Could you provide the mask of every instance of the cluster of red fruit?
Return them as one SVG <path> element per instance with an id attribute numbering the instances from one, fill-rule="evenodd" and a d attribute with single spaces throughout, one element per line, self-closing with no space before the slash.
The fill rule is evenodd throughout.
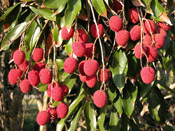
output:
<path id="1" fill-rule="evenodd" d="M 24 51 L 19 49 L 14 52 L 13 57 L 14 62 L 18 67 L 18 69 L 11 69 L 8 75 L 8 79 L 9 81 L 12 85 L 20 83 L 19 84 L 20 90 L 24 93 L 28 93 L 30 90 L 32 85 L 33 86 L 39 86 L 37 85 L 41 82 L 43 84 L 48 84 L 47 91 L 47 95 L 57 102 L 61 102 L 66 95 L 67 95 L 69 90 L 67 86 L 65 84 L 61 84 L 58 82 L 51 82 L 52 80 L 52 74 L 53 76 L 51 69 L 47 68 L 43 62 L 39 62 L 43 59 L 44 52 L 43 49 L 39 48 L 35 48 L 32 57 L 32 59 L 36 62 L 32 69 L 32 70 L 29 71 L 29 63 L 25 58 L 25 53 Z M 38 113 L 37 118 L 37 123 L 40 125 L 44 125 L 49 122 L 53 122 L 59 117 L 60 119 L 65 118 L 68 112 L 68 105 L 62 102 L 62 103 L 59 104 L 55 110 L 55 108 L 49 107 L 47 111 L 42 111 Z M 28 73 L 28 80 L 26 77 L 26 73 Z"/>

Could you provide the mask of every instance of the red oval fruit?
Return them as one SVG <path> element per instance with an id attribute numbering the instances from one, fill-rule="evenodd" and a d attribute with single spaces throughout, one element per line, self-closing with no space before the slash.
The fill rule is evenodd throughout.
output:
<path id="1" fill-rule="evenodd" d="M 143 44 L 141 45 L 140 43 L 136 45 L 134 49 L 134 53 L 137 59 L 140 59 L 146 55 L 147 49 L 145 45 Z M 142 47 L 142 48 L 141 49 L 141 47 Z"/>
<path id="2" fill-rule="evenodd" d="M 129 32 L 126 30 L 121 30 L 116 34 L 115 38 L 115 42 L 116 40 L 117 45 L 121 46 L 125 46 L 129 40 L 130 36 Z"/>
<path id="3" fill-rule="evenodd" d="M 62 100 L 63 98 L 63 89 L 61 87 L 57 86 L 53 88 L 51 92 L 51 95 L 54 101 L 58 102 Z"/>
<path id="4" fill-rule="evenodd" d="M 86 77 L 88 76 L 79 74 L 79 79 L 80 77 L 81 82 L 86 82 Z"/>
<path id="5" fill-rule="evenodd" d="M 149 63 L 155 61 L 157 59 L 158 53 L 157 49 L 155 47 L 151 46 L 147 46 L 147 53 L 148 61 Z"/>
<path id="6" fill-rule="evenodd" d="M 28 74 L 28 79 L 29 81 L 32 86 L 36 86 L 40 83 L 39 76 L 39 72 L 34 70 L 31 70 Z"/>
<path id="7" fill-rule="evenodd" d="M 51 107 L 47 109 L 47 111 L 50 115 L 50 119 L 51 123 L 56 121 L 57 117 L 58 117 L 57 114 L 56 109 Z"/>
<path id="8" fill-rule="evenodd" d="M 72 26 L 70 29 L 65 28 L 67 27 L 66 26 L 64 26 L 61 32 L 61 36 L 63 40 L 69 40 L 72 36 L 73 38 L 74 30 Z"/>
<path id="9" fill-rule="evenodd" d="M 85 60 L 84 60 L 80 62 L 79 65 L 78 70 L 79 68 L 79 72 L 81 75 L 85 75 L 84 68 L 84 63 L 87 61 Z"/>
<path id="10" fill-rule="evenodd" d="M 133 27 L 130 31 L 130 36 L 131 40 L 136 41 L 140 40 L 141 34 L 141 27 L 137 25 L 133 26 Z"/>
<path id="11" fill-rule="evenodd" d="M 153 45 L 152 44 L 152 40 L 151 36 L 147 35 L 145 35 L 144 34 L 142 43 L 147 46 Z"/>
<path id="12" fill-rule="evenodd" d="M 106 92 L 105 92 L 102 90 L 98 90 L 94 93 L 93 97 L 94 103 L 97 107 L 101 108 L 105 106 L 107 102 L 108 97 L 107 96 Z"/>
<path id="13" fill-rule="evenodd" d="M 109 25 L 111 30 L 117 32 L 121 30 L 123 25 L 122 19 L 118 16 L 112 16 L 109 21 Z"/>
<path id="14" fill-rule="evenodd" d="M 57 109 L 57 114 L 60 119 L 61 119 L 65 118 L 67 114 L 69 109 L 68 110 L 68 105 L 64 103 L 61 103 L 58 105 L 56 111 Z"/>
<path id="15" fill-rule="evenodd" d="M 61 86 L 63 90 L 63 96 L 66 96 L 68 94 L 69 90 L 68 86 L 64 84 L 61 85 Z"/>
<path id="16" fill-rule="evenodd" d="M 122 6 L 121 3 L 116 0 L 113 0 L 112 7 L 115 11 L 120 10 L 122 10 Z"/>
<path id="17" fill-rule="evenodd" d="M 46 125 L 50 120 L 50 114 L 46 111 L 40 111 L 37 116 L 37 123 L 40 125 Z"/>
<path id="18" fill-rule="evenodd" d="M 87 60 L 84 64 L 84 72 L 87 76 L 91 76 L 95 75 L 98 70 L 99 66 L 98 61 L 94 60 Z"/>
<path id="19" fill-rule="evenodd" d="M 36 62 L 38 62 L 42 60 L 43 58 L 44 50 L 41 48 L 35 48 L 33 54 L 32 59 Z"/>
<path id="20" fill-rule="evenodd" d="M 21 81 L 20 84 L 20 90 L 24 93 L 28 93 L 30 91 L 31 87 L 31 85 L 28 79 L 25 79 Z"/>
<path id="21" fill-rule="evenodd" d="M 95 86 L 97 83 L 97 76 L 95 75 L 93 76 L 87 76 L 86 79 L 86 85 L 90 88 L 96 87 Z"/>
<path id="22" fill-rule="evenodd" d="M 47 88 L 47 94 L 50 98 L 51 96 L 51 86 L 52 88 L 52 89 L 60 85 L 60 83 L 58 81 L 57 83 L 53 82 L 49 84 Z"/>
<path id="23" fill-rule="evenodd" d="M 75 41 L 72 45 L 72 49 L 74 54 L 78 57 L 83 57 L 85 54 L 86 49 L 85 48 L 85 44 L 84 43 L 79 41 Z"/>
<path id="24" fill-rule="evenodd" d="M 85 43 L 85 55 L 83 56 L 90 58 L 92 57 L 93 53 L 93 43 Z M 94 51 L 95 53 L 96 49 L 94 46 Z"/>
<path id="25" fill-rule="evenodd" d="M 162 48 L 164 46 L 165 40 L 164 36 L 161 34 L 155 34 L 154 37 L 155 47 L 158 49 Z"/>
<path id="26" fill-rule="evenodd" d="M 13 59 L 15 64 L 19 65 L 22 64 L 25 58 L 25 52 L 22 50 L 19 49 L 15 51 L 13 55 Z"/>
<path id="27" fill-rule="evenodd" d="M 52 78 L 52 71 L 46 68 L 44 68 L 40 70 L 39 75 L 41 83 L 45 84 L 49 84 L 51 82 Z"/>
<path id="28" fill-rule="evenodd" d="M 152 83 L 155 77 L 155 72 L 153 68 L 151 67 L 144 67 L 143 69 L 142 67 L 141 73 L 140 71 L 142 81 L 146 84 L 148 84 Z"/>
<path id="29" fill-rule="evenodd" d="M 161 22 L 158 22 L 157 25 L 158 26 L 162 28 L 166 31 L 169 31 L 171 28 L 171 26 Z"/>
<path id="30" fill-rule="evenodd" d="M 90 30 L 91 34 L 94 38 L 98 38 L 98 33 L 97 32 L 96 25 L 94 24 L 92 24 Z M 97 24 L 97 25 L 99 32 L 99 37 L 101 37 L 103 35 L 104 29 L 102 24 Z"/>
<path id="31" fill-rule="evenodd" d="M 157 33 L 163 35 L 166 39 L 167 34 L 165 30 L 162 28 L 158 26 L 157 28 L 156 26 L 156 31 Z"/>
<path id="32" fill-rule="evenodd" d="M 75 31 L 75 36 L 74 34 L 75 41 L 80 41 L 85 43 L 86 42 L 88 37 L 86 33 L 83 29 L 77 29 L 79 30 Z"/>
<path id="33" fill-rule="evenodd" d="M 23 62 L 23 63 L 19 65 L 18 64 L 19 69 L 23 71 L 24 73 L 27 69 L 27 67 L 29 63 L 25 58 Z"/>
<path id="34" fill-rule="evenodd" d="M 136 24 L 139 20 L 139 14 L 137 10 L 133 8 L 131 9 L 129 9 L 129 19 L 131 23 Z"/>
<path id="35" fill-rule="evenodd" d="M 153 21 L 149 19 L 148 19 L 144 21 L 143 24 L 143 31 L 148 35 L 154 34 L 155 33 L 156 27 Z"/>
<path id="36" fill-rule="evenodd" d="M 36 62 L 33 68 L 33 70 L 35 70 L 39 72 L 40 72 L 41 69 L 45 68 L 45 63 L 41 62 L 37 62 L 37 64 Z"/>
<path id="37" fill-rule="evenodd" d="M 64 68 L 65 72 L 71 74 L 69 73 L 73 73 L 76 69 L 77 67 L 77 63 L 78 64 L 76 59 L 72 57 L 67 57 L 69 58 L 65 59 L 64 64 Z"/>
<path id="38" fill-rule="evenodd" d="M 17 83 L 19 79 L 21 79 L 23 72 L 19 69 L 11 69 L 8 74 L 8 81 L 11 82 L 9 83 L 13 85 Z"/>
<path id="39" fill-rule="evenodd" d="M 104 82 L 108 81 L 111 77 L 111 74 L 110 69 L 105 68 L 104 73 Z M 101 68 L 98 74 L 99 79 L 102 83 L 103 81 L 103 68 Z"/>

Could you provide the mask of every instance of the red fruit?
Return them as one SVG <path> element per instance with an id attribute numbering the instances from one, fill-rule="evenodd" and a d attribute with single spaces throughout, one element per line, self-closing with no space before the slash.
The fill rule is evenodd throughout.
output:
<path id="1" fill-rule="evenodd" d="M 66 86 L 68 85 L 62 84 L 61 86 L 63 90 L 63 96 L 66 96 L 68 94 L 69 90 L 70 89 Z"/>
<path id="2" fill-rule="evenodd" d="M 50 114 L 46 111 L 40 111 L 37 116 L 37 123 L 40 125 L 46 125 L 50 120 Z"/>
<path id="3" fill-rule="evenodd" d="M 155 33 L 156 27 L 153 21 L 149 19 L 148 19 L 144 21 L 143 24 L 143 31 L 148 35 L 154 34 Z"/>
<path id="4" fill-rule="evenodd" d="M 140 59 L 146 55 L 147 49 L 145 45 L 143 43 L 142 48 L 142 52 L 141 49 L 141 44 L 140 43 L 136 45 L 134 49 L 134 53 L 137 59 Z"/>
<path id="5" fill-rule="evenodd" d="M 79 74 L 79 77 L 82 82 L 86 82 L 86 75 L 83 75 Z"/>
<path id="6" fill-rule="evenodd" d="M 152 62 L 156 60 L 158 55 L 158 52 L 156 48 L 152 46 L 147 46 L 147 52 L 148 62 Z"/>
<path id="7" fill-rule="evenodd" d="M 85 50 L 86 52 L 85 45 L 84 43 L 79 41 L 75 41 L 72 45 L 72 49 L 74 54 L 78 57 L 81 57 L 85 55 Z"/>
<path id="8" fill-rule="evenodd" d="M 79 72 L 81 75 L 85 75 L 84 70 L 84 63 L 87 61 L 85 60 L 84 60 L 80 62 L 79 65 L 78 70 L 79 68 Z"/>
<path id="9" fill-rule="evenodd" d="M 20 90 L 24 93 L 28 93 L 30 91 L 31 87 L 31 85 L 28 79 L 25 79 L 21 81 L 20 84 Z"/>
<path id="10" fill-rule="evenodd" d="M 121 30 L 116 34 L 115 38 L 115 42 L 116 40 L 117 45 L 121 46 L 125 46 L 129 40 L 130 36 L 129 32 L 126 30 Z"/>
<path id="11" fill-rule="evenodd" d="M 61 87 L 57 86 L 53 88 L 51 92 L 52 97 L 54 101 L 58 102 L 62 100 L 63 98 L 63 89 Z"/>
<path id="12" fill-rule="evenodd" d="M 94 102 L 95 105 L 100 108 L 104 107 L 106 105 L 108 97 L 107 96 L 106 92 L 105 92 L 102 90 L 97 90 L 94 94 L 93 96 Z"/>
<path id="13" fill-rule="evenodd" d="M 37 62 L 37 64 L 36 62 L 33 68 L 33 70 L 35 70 L 39 72 L 40 72 L 41 69 L 45 68 L 45 63 L 41 62 Z"/>
<path id="14" fill-rule="evenodd" d="M 140 75 L 141 73 L 141 77 L 142 81 L 146 84 L 148 84 L 152 83 L 153 79 L 154 81 L 155 76 L 155 72 L 153 68 L 151 67 L 146 67 L 142 68 L 141 72 Z"/>
<path id="15" fill-rule="evenodd" d="M 95 24 L 92 24 L 90 30 L 91 34 L 94 38 L 98 38 L 98 35 L 97 30 Z M 99 37 L 101 37 L 103 35 L 104 29 L 102 24 L 97 24 L 97 25 L 99 32 Z"/>
<path id="16" fill-rule="evenodd" d="M 131 23 L 136 24 L 139 20 L 139 14 L 137 10 L 135 9 L 130 9 L 129 12 L 129 19 Z"/>
<path id="17" fill-rule="evenodd" d="M 36 86 L 40 83 L 39 76 L 39 72 L 34 70 L 31 70 L 28 74 L 28 79 L 29 81 L 32 86 Z"/>
<path id="18" fill-rule="evenodd" d="M 61 103 L 58 105 L 56 111 L 57 109 L 57 114 L 60 119 L 61 119 L 65 118 L 67 114 L 69 109 L 68 110 L 68 105 L 64 103 Z"/>
<path id="19" fill-rule="evenodd" d="M 162 28 L 166 31 L 169 31 L 171 28 L 171 26 L 161 22 L 158 22 L 157 25 L 158 26 Z"/>
<path id="20" fill-rule="evenodd" d="M 140 40 L 141 34 L 141 27 L 137 25 L 133 26 L 133 27 L 130 31 L 130 36 L 131 40 L 136 41 Z"/>
<path id="21" fill-rule="evenodd" d="M 74 30 L 72 26 L 70 29 L 65 28 L 67 27 L 66 26 L 64 26 L 61 32 L 61 36 L 63 40 L 69 40 L 72 36 L 73 38 Z"/>
<path id="22" fill-rule="evenodd" d="M 51 108 L 51 107 L 47 109 L 47 111 L 50 115 L 50 119 L 51 123 L 56 121 L 57 117 L 57 112 L 55 108 Z"/>
<path id="23" fill-rule="evenodd" d="M 64 65 L 64 69 L 66 73 L 70 73 L 69 74 L 74 72 L 76 70 L 77 66 L 77 64 L 78 64 L 76 59 L 72 57 L 67 57 L 69 58 L 65 59 Z"/>
<path id="24" fill-rule="evenodd" d="M 40 70 L 39 75 L 41 83 L 45 84 L 49 84 L 51 82 L 52 78 L 52 71 L 48 69 L 44 68 Z"/>
<path id="25" fill-rule="evenodd" d="M 23 62 L 23 63 L 19 65 L 18 64 L 18 68 L 24 72 L 27 70 L 28 62 L 25 58 Z"/>
<path id="26" fill-rule="evenodd" d="M 123 25 L 122 19 L 118 16 L 112 16 L 109 21 L 109 25 L 111 30 L 117 32 L 121 30 Z"/>
<path id="27" fill-rule="evenodd" d="M 93 88 L 97 83 L 97 76 L 95 75 L 93 76 L 87 76 L 86 79 L 86 83 L 89 88 Z"/>
<path id="28" fill-rule="evenodd" d="M 47 94 L 50 98 L 51 96 L 51 86 L 52 88 L 52 89 L 60 85 L 60 83 L 58 81 L 57 83 L 53 82 L 54 83 L 50 83 L 47 88 Z"/>
<path id="29" fill-rule="evenodd" d="M 163 35 L 166 39 L 167 34 L 165 30 L 162 28 L 158 26 L 156 29 L 156 31 L 157 33 Z"/>
<path id="30" fill-rule="evenodd" d="M 92 57 L 93 53 L 92 54 L 93 50 L 93 43 L 85 43 L 85 55 L 84 56 L 89 58 Z M 94 51 L 95 53 L 96 49 L 94 46 Z"/>
<path id="31" fill-rule="evenodd" d="M 143 37 L 143 41 L 142 41 L 144 45 L 149 46 L 152 44 L 152 40 L 151 36 L 147 35 L 144 35 Z"/>
<path id="32" fill-rule="evenodd" d="M 43 58 L 44 50 L 41 48 L 35 48 L 33 54 L 32 59 L 36 62 L 38 62 L 42 60 Z"/>
<path id="33" fill-rule="evenodd" d="M 25 54 L 23 50 L 19 50 L 19 49 L 15 51 L 13 55 L 13 59 L 15 64 L 19 65 L 22 64 L 25 58 Z"/>
<path id="34" fill-rule="evenodd" d="M 23 72 L 19 69 L 11 69 L 8 74 L 8 81 L 11 82 L 9 83 L 13 85 L 17 83 L 19 79 L 21 79 Z"/>
<path id="35" fill-rule="evenodd" d="M 122 10 L 122 6 L 121 3 L 116 0 L 113 0 L 112 7 L 113 9 L 117 11 L 118 10 Z"/>
<path id="36" fill-rule="evenodd" d="M 79 30 L 75 31 L 75 37 L 74 35 L 75 41 L 80 41 L 85 43 L 86 42 L 88 37 L 86 33 L 83 29 L 77 29 Z M 78 33 L 78 34 L 77 35 L 77 33 Z"/>
<path id="37" fill-rule="evenodd" d="M 111 77 L 111 74 L 110 69 L 106 69 L 105 67 L 104 74 L 104 82 L 108 81 Z M 101 68 L 98 74 L 99 79 L 102 83 L 103 81 L 103 68 Z"/>
<path id="38" fill-rule="evenodd" d="M 158 50 L 159 49 L 163 47 L 165 42 L 165 39 L 163 35 L 161 34 L 155 34 L 154 36 L 155 46 Z"/>
<path id="39" fill-rule="evenodd" d="M 98 70 L 99 66 L 98 61 L 94 60 L 87 60 L 84 64 L 84 71 L 87 76 L 91 76 L 95 75 Z"/>

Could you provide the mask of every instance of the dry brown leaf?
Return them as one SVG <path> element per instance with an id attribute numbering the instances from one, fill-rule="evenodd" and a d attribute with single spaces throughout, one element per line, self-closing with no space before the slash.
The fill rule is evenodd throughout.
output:
<path id="1" fill-rule="evenodd" d="M 140 6 L 145 7 L 145 5 L 140 1 L 142 0 L 131 0 L 134 6 Z"/>
<path id="2" fill-rule="evenodd" d="M 170 20 L 166 13 L 164 12 L 163 12 L 160 17 L 160 21 L 164 22 L 170 25 L 171 27 L 173 25 Z"/>

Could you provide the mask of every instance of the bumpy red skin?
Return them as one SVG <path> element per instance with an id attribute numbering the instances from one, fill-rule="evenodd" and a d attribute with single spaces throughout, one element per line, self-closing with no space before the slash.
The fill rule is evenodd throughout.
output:
<path id="1" fill-rule="evenodd" d="M 152 83 L 155 77 L 155 72 L 153 68 L 151 67 L 144 67 L 143 69 L 142 67 L 141 73 L 140 71 L 142 81 L 146 84 L 148 84 Z"/>
<path id="2" fill-rule="evenodd" d="M 42 60 L 43 58 L 44 50 L 41 48 L 35 48 L 33 54 L 32 59 L 36 62 L 38 62 Z"/>
<path id="3" fill-rule="evenodd" d="M 162 28 L 166 31 L 169 31 L 171 28 L 171 26 L 169 25 L 164 24 L 166 23 L 158 22 L 157 25 L 158 26 Z"/>
<path id="4" fill-rule="evenodd" d="M 84 43 L 79 41 L 75 41 L 72 45 L 72 49 L 74 54 L 78 57 L 83 57 L 85 54 L 86 49 L 85 48 L 85 44 Z"/>
<path id="5" fill-rule="evenodd" d="M 28 79 L 31 85 L 33 86 L 37 86 L 40 82 L 39 76 L 39 72 L 34 70 L 31 70 L 28 74 Z"/>
<path id="6" fill-rule="evenodd" d="M 55 108 L 51 108 L 51 107 L 47 109 L 47 111 L 50 115 L 50 121 L 51 123 L 56 121 L 57 117 L 58 119 L 57 113 Z"/>
<path id="7" fill-rule="evenodd" d="M 142 54 L 141 51 L 141 44 L 140 43 L 136 45 L 134 49 L 134 53 L 137 59 L 142 59 L 140 58 L 144 57 L 145 54 L 146 56 L 147 49 L 145 45 L 143 43 L 142 48 Z"/>
<path id="8" fill-rule="evenodd" d="M 69 90 L 68 86 L 64 84 L 61 85 L 61 86 L 63 90 L 63 96 L 66 96 L 68 94 Z"/>
<path id="9" fill-rule="evenodd" d="M 164 36 L 161 34 L 155 34 L 154 37 L 155 47 L 158 49 L 162 48 L 164 46 L 165 40 Z"/>
<path id="10" fill-rule="evenodd" d="M 162 28 L 158 26 L 157 25 L 156 30 L 157 33 L 163 35 L 166 39 L 167 34 L 165 30 Z"/>
<path id="11" fill-rule="evenodd" d="M 98 38 L 98 35 L 97 30 L 95 24 L 92 24 L 90 30 L 91 34 L 94 38 Z M 104 29 L 102 24 L 97 24 L 97 25 L 99 32 L 99 37 L 101 37 L 103 35 Z"/>
<path id="12" fill-rule="evenodd" d="M 79 68 L 79 72 L 81 75 L 85 75 L 84 68 L 84 63 L 87 61 L 85 60 L 84 60 L 80 62 L 79 65 L 78 70 Z"/>
<path id="13" fill-rule="evenodd" d="M 152 44 L 152 40 L 151 36 L 147 35 L 144 35 L 143 37 L 143 41 L 142 41 L 144 45 L 149 46 Z"/>
<path id="14" fill-rule="evenodd" d="M 13 85 L 17 83 L 20 78 L 21 80 L 22 74 L 23 72 L 19 69 L 11 69 L 8 74 L 8 81 L 11 82 L 9 83 Z"/>
<path id="15" fill-rule="evenodd" d="M 45 84 L 49 84 L 51 82 L 52 78 L 52 71 L 48 69 L 44 68 L 40 70 L 39 75 L 41 83 Z"/>
<path id="16" fill-rule="evenodd" d="M 57 109 L 57 114 L 60 119 L 61 119 L 65 118 L 67 114 L 69 109 L 67 104 L 63 103 L 60 103 L 57 107 L 56 111 Z"/>
<path id="17" fill-rule="evenodd" d="M 36 62 L 33 68 L 33 70 L 35 70 L 39 72 L 40 72 L 41 69 L 45 68 L 45 63 L 41 62 L 37 62 L 37 64 Z"/>
<path id="18" fill-rule="evenodd" d="M 116 0 L 113 0 L 112 7 L 115 11 L 120 10 L 122 10 L 122 5 L 120 4 L 121 3 Z"/>
<path id="19" fill-rule="evenodd" d="M 148 62 L 150 63 L 156 60 L 158 56 L 158 53 L 157 48 L 156 48 L 152 46 L 147 46 L 147 52 Z"/>
<path id="20" fill-rule="evenodd" d="M 93 53 L 92 54 L 93 50 L 93 43 L 85 43 L 85 55 L 83 56 L 90 58 L 92 57 Z M 94 46 L 94 51 L 95 53 L 96 49 Z"/>
<path id="21" fill-rule="evenodd" d="M 136 24 L 139 20 L 139 15 L 137 10 L 135 9 L 130 9 L 129 12 L 129 19 L 131 23 Z"/>
<path id="22" fill-rule="evenodd" d="M 105 67 L 104 76 L 105 76 L 104 79 L 105 77 L 104 82 L 106 82 L 111 78 L 111 74 L 110 69 L 106 69 Z M 99 79 L 102 83 L 103 81 L 103 68 L 101 68 L 98 74 Z"/>
<path id="23" fill-rule="evenodd" d="M 63 40 L 69 40 L 72 36 L 73 38 L 74 32 L 74 30 L 72 26 L 69 30 L 65 27 L 67 26 L 64 26 L 61 32 L 61 36 Z"/>
<path id="24" fill-rule="evenodd" d="M 126 30 L 121 30 L 116 34 L 115 39 L 115 40 L 118 46 L 125 46 L 129 40 L 130 38 L 130 33 Z"/>
<path id="25" fill-rule="evenodd" d="M 51 92 L 52 97 L 54 101 L 58 102 L 62 100 L 63 98 L 63 89 L 61 87 L 57 86 L 53 88 Z"/>
<path id="26" fill-rule="evenodd" d="M 41 125 L 46 125 L 50 120 L 50 114 L 46 111 L 40 111 L 37 116 L 37 120 L 36 118 L 38 124 Z"/>
<path id="27" fill-rule="evenodd" d="M 82 82 L 86 82 L 86 77 L 88 76 L 79 74 L 79 77 Z"/>
<path id="28" fill-rule="evenodd" d="M 25 58 L 25 54 L 23 50 L 19 50 L 19 49 L 15 51 L 13 55 L 13 59 L 15 64 L 19 65 L 22 64 Z"/>
<path id="29" fill-rule="evenodd" d="M 133 26 L 133 27 L 130 31 L 130 36 L 131 40 L 136 41 L 140 40 L 141 34 L 141 27 L 137 25 Z"/>
<path id="30" fill-rule="evenodd" d="M 149 19 L 148 19 L 144 21 L 143 24 L 143 31 L 148 35 L 154 34 L 155 33 L 156 27 L 153 21 Z"/>
<path id="31" fill-rule="evenodd" d="M 108 98 L 106 93 L 102 90 L 98 90 L 94 93 L 93 97 L 94 103 L 97 107 L 101 108 L 105 106 L 107 102 L 107 100 Z"/>
<path id="32" fill-rule="evenodd" d="M 18 64 L 19 69 L 23 71 L 24 73 L 27 69 L 27 67 L 29 62 L 25 59 L 24 59 L 23 63 L 19 65 Z"/>
<path id="33" fill-rule="evenodd" d="M 97 76 L 95 75 L 93 76 L 87 76 L 86 79 L 86 85 L 90 88 L 92 88 L 96 86 L 97 82 Z"/>
<path id="34" fill-rule="evenodd" d="M 30 91 L 31 87 L 31 85 L 28 79 L 25 79 L 21 81 L 20 84 L 20 90 L 24 93 L 28 93 Z"/>
<path id="35" fill-rule="evenodd" d="M 78 29 L 77 32 L 76 30 L 74 34 L 76 35 L 74 35 L 75 41 L 80 41 L 84 43 L 88 42 L 87 41 L 88 37 L 86 33 L 83 29 Z M 77 35 L 77 33 L 78 33 L 78 34 Z M 77 40 L 77 38 L 78 38 L 78 39 Z"/>
<path id="36" fill-rule="evenodd" d="M 112 16 L 109 21 L 109 25 L 111 30 L 117 32 L 121 30 L 123 25 L 122 19 L 118 16 Z"/>
<path id="37" fill-rule="evenodd" d="M 67 57 L 69 58 L 65 59 L 64 65 L 64 69 L 66 73 L 70 73 L 69 74 L 74 72 L 76 70 L 77 66 L 77 64 L 78 64 L 76 59 L 72 57 Z"/>
<path id="38" fill-rule="evenodd" d="M 58 81 L 57 83 L 53 82 L 54 83 L 50 83 L 47 88 L 47 94 L 50 98 L 51 96 L 51 87 L 54 88 L 61 85 L 60 84 Z"/>
<path id="39" fill-rule="evenodd" d="M 84 71 L 87 76 L 91 76 L 95 75 L 98 70 L 99 66 L 98 61 L 94 60 L 87 60 L 84 64 Z"/>

